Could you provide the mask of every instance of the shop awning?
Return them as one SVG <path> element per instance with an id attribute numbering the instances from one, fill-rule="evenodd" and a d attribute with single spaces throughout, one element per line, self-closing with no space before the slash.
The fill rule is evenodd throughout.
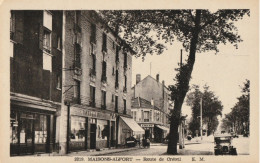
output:
<path id="1" fill-rule="evenodd" d="M 124 121 L 127 126 L 136 134 L 144 134 L 145 133 L 144 129 L 139 126 L 133 119 L 124 117 L 121 116 L 120 118 Z"/>
<path id="2" fill-rule="evenodd" d="M 156 125 L 156 127 L 160 128 L 162 130 L 167 131 L 165 132 L 169 133 L 169 128 L 161 125 Z"/>

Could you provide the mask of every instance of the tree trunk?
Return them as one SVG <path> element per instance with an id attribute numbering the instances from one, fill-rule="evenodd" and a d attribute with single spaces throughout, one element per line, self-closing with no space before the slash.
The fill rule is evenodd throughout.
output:
<path id="1" fill-rule="evenodd" d="M 176 155 L 177 153 L 178 132 L 178 127 L 180 123 L 181 117 L 180 118 L 181 109 L 185 96 L 189 89 L 189 82 L 191 78 L 191 75 L 195 61 L 196 48 L 197 46 L 198 41 L 198 37 L 200 30 L 200 24 L 201 10 L 196 10 L 195 25 L 191 32 L 192 32 L 192 36 L 190 46 L 190 51 L 187 64 L 187 67 L 185 67 L 185 71 L 181 70 L 180 71 L 180 76 L 177 87 L 178 93 L 175 99 L 174 100 L 174 109 L 172 112 L 170 119 L 170 129 L 168 146 L 167 153 L 169 154 Z"/>

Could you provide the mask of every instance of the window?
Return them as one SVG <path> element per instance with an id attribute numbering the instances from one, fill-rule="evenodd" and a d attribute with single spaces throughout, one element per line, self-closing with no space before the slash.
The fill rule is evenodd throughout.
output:
<path id="1" fill-rule="evenodd" d="M 96 25 L 95 24 L 91 24 L 91 31 L 90 42 L 95 44 L 96 42 Z"/>
<path id="2" fill-rule="evenodd" d="M 52 15 L 50 11 L 44 11 L 43 18 L 43 23 L 44 27 L 51 31 L 52 29 Z"/>
<path id="3" fill-rule="evenodd" d="M 115 112 L 118 113 L 118 96 L 115 96 Z"/>
<path id="4" fill-rule="evenodd" d="M 10 143 L 13 144 L 17 144 L 18 142 L 18 115 L 16 111 L 12 110 L 11 109 L 10 116 L 10 129 L 11 133 L 10 138 Z"/>
<path id="5" fill-rule="evenodd" d="M 136 122 L 136 111 L 131 112 L 133 113 L 133 118 Z"/>
<path id="6" fill-rule="evenodd" d="M 114 95 L 112 93 L 112 100 L 110 101 L 114 102 Z"/>
<path id="7" fill-rule="evenodd" d="M 61 50 L 61 37 L 58 36 L 57 39 L 57 49 L 60 50 Z"/>
<path id="8" fill-rule="evenodd" d="M 106 92 L 102 90 L 102 100 L 101 107 L 102 109 L 106 109 Z"/>
<path id="9" fill-rule="evenodd" d="M 60 90 L 61 90 L 61 76 L 59 75 L 57 75 L 57 87 L 56 88 Z"/>
<path id="10" fill-rule="evenodd" d="M 46 53 L 43 53 L 43 69 L 46 70 L 52 71 L 52 56 Z"/>
<path id="11" fill-rule="evenodd" d="M 126 114 L 126 100 L 124 99 L 123 98 L 124 108 L 123 114 Z"/>
<path id="12" fill-rule="evenodd" d="M 124 53 L 124 68 L 127 68 L 127 53 Z"/>
<path id="13" fill-rule="evenodd" d="M 81 103 L 80 96 L 80 81 L 77 80 L 73 81 L 75 82 L 74 89 L 74 98 L 76 103 L 79 104 Z"/>
<path id="14" fill-rule="evenodd" d="M 107 36 L 104 32 L 103 34 L 103 38 L 102 51 L 107 52 Z"/>
<path id="15" fill-rule="evenodd" d="M 116 78 L 115 83 L 115 87 L 117 90 L 119 86 L 118 79 L 119 73 L 118 75 L 118 70 L 116 70 Z"/>
<path id="16" fill-rule="evenodd" d="M 89 100 L 90 106 L 95 107 L 95 87 L 91 86 L 90 87 L 90 102 Z"/>
<path id="17" fill-rule="evenodd" d="M 106 63 L 107 62 L 103 61 L 102 66 L 102 79 L 101 77 L 102 82 L 107 82 L 106 71 Z"/>
<path id="18" fill-rule="evenodd" d="M 14 39 L 15 29 L 15 15 L 13 11 L 11 11 L 10 20 L 10 39 L 14 40 L 12 39 Z"/>
<path id="19" fill-rule="evenodd" d="M 127 77 L 128 76 L 124 75 L 124 90 L 122 91 L 127 92 Z"/>
<path id="20" fill-rule="evenodd" d="M 116 62 L 119 62 L 119 46 L 116 46 Z"/>
<path id="21" fill-rule="evenodd" d="M 43 48 L 45 52 L 50 53 L 51 53 L 51 32 L 46 29 L 44 30 L 43 39 Z"/>
<path id="22" fill-rule="evenodd" d="M 144 111 L 144 122 L 149 122 L 149 111 Z"/>
<path id="23" fill-rule="evenodd" d="M 34 123 L 35 131 L 35 143 L 46 143 L 47 139 L 47 117 L 46 115 L 42 115 L 36 114 L 35 117 L 35 125 Z"/>
<path id="24" fill-rule="evenodd" d="M 73 143 L 73 141 L 77 141 L 84 142 L 85 140 L 85 125 L 86 121 L 85 118 L 81 117 L 71 116 L 71 131 L 70 138 Z"/>
<path id="25" fill-rule="evenodd" d="M 80 59 L 81 55 L 81 48 L 80 44 L 76 43 L 74 45 L 75 50 L 74 48 L 75 52 L 74 57 L 74 67 L 81 68 L 81 57 Z"/>

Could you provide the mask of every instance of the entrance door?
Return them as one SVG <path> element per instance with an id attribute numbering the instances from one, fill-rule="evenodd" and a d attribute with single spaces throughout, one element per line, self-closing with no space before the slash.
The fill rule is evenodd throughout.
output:
<path id="1" fill-rule="evenodd" d="M 32 154 L 33 152 L 33 141 L 34 137 L 33 130 L 33 114 L 22 114 L 21 117 L 20 138 L 20 154 Z"/>
<path id="2" fill-rule="evenodd" d="M 96 147 L 96 124 L 91 124 L 90 127 L 90 149 L 95 149 Z"/>
<path id="3" fill-rule="evenodd" d="M 150 130 L 145 130 L 145 136 L 146 140 L 148 138 L 150 138 Z"/>

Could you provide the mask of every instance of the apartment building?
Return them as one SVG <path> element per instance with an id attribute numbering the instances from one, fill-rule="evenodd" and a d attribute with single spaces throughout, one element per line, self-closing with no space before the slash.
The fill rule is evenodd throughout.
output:
<path id="1" fill-rule="evenodd" d="M 137 73 L 136 78 L 136 85 L 133 86 L 131 90 L 132 96 L 132 105 L 131 110 L 133 118 L 145 131 L 145 137 L 150 139 L 156 142 L 163 142 L 169 132 L 169 127 L 168 118 L 170 110 L 169 107 L 169 93 L 164 81 L 161 84 L 159 80 L 159 75 L 158 73 L 155 79 L 149 75 L 141 81 L 141 75 Z"/>
<path id="2" fill-rule="evenodd" d="M 62 46 L 61 42 L 62 38 L 62 12 L 58 11 L 10 11 L 10 47 L 11 52 L 10 61 L 10 104 L 10 155 L 15 155 L 39 153 L 47 153 L 51 152 L 55 149 L 56 113 L 61 106 L 61 99 L 62 89 L 61 85 L 62 71 L 62 51 L 61 53 Z"/>
<path id="3" fill-rule="evenodd" d="M 12 134 L 11 137 L 11 155 L 30 154 L 41 152 L 48 153 L 56 151 L 63 154 L 75 151 L 108 148 L 116 147 L 124 144 L 126 138 L 134 134 L 145 132 L 131 118 L 131 96 L 132 56 L 134 52 L 118 35 L 107 26 L 97 12 L 80 10 L 74 11 L 11 11 L 10 22 L 10 34 L 12 51 L 11 58 L 11 113 L 10 126 Z"/>

